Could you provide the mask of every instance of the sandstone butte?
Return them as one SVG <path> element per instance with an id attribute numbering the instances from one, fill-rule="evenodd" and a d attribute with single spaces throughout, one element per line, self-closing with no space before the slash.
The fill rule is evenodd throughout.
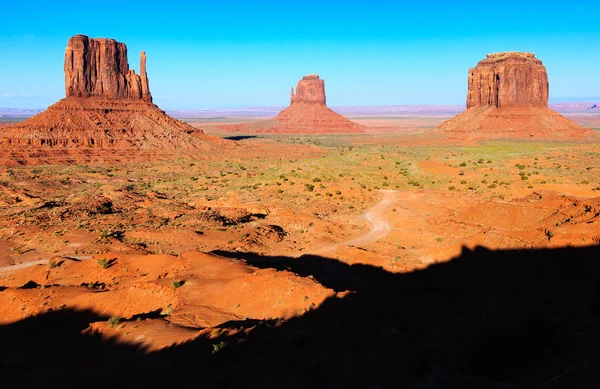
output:
<path id="1" fill-rule="evenodd" d="M 80 34 L 69 39 L 64 58 L 65 84 L 66 97 L 40 113 L 20 123 L 3 127 L 0 136 L 0 164 L 8 165 L 50 163 L 96 162 L 154 158 L 163 155 L 208 152 L 227 142 L 209 136 L 187 124 L 169 116 L 153 103 L 146 71 L 146 54 L 141 52 L 140 76 L 129 68 L 126 45 L 111 39 L 102 38 L 94 39 Z"/>
<path id="2" fill-rule="evenodd" d="M 488 55 L 473 68 L 469 69 L 467 101 L 467 110 L 437 127 L 451 138 L 468 139 L 510 138 L 517 139 L 571 139 L 584 138 L 593 135 L 593 131 L 579 125 L 548 108 L 549 86 L 547 71 L 541 60 L 537 59 L 533 53 L 517 52 L 504 52 Z"/>
<path id="3" fill-rule="evenodd" d="M 290 106 L 283 110 L 273 119 L 243 124 L 218 126 L 226 131 L 269 133 L 350 133 L 363 132 L 363 127 L 328 108 L 326 104 L 325 83 L 317 74 L 304 76 L 298 83 L 295 94 L 292 86 Z"/>
<path id="4" fill-rule="evenodd" d="M 292 87 L 290 106 L 279 113 L 274 120 L 284 127 L 291 128 L 307 129 L 311 132 L 362 132 L 361 126 L 336 113 L 326 106 L 325 83 L 317 74 L 304 76 L 297 84 L 296 93 Z"/>

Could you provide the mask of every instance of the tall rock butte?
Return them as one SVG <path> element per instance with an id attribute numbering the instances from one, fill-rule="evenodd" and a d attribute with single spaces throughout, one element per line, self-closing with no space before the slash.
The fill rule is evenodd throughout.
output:
<path id="1" fill-rule="evenodd" d="M 533 53 L 519 52 L 503 52 L 488 55 L 473 68 L 469 69 L 467 98 L 466 102 L 467 110 L 437 127 L 453 138 L 482 139 L 496 138 L 543 139 L 579 138 L 593 135 L 592 131 L 577 124 L 548 108 L 549 84 L 546 69 L 541 60 L 537 59 Z"/>
<path id="2" fill-rule="evenodd" d="M 66 97 L 40 113 L 20 123 L 3 127 L 0 137 L 0 164 L 24 164 L 116 161 L 138 159 L 152 159 L 163 155 L 204 153 L 228 142 L 211 137 L 183 122 L 170 117 L 153 103 L 146 68 L 146 55 L 142 51 L 140 61 L 140 74 L 129 68 L 126 45 L 111 39 L 102 38 L 96 39 L 81 35 L 76 35 L 68 40 L 64 61 Z"/>
<path id="3" fill-rule="evenodd" d="M 129 68 L 126 45 L 111 39 L 101 38 L 97 39 L 89 38 L 84 35 L 76 35 L 68 40 L 64 61 L 66 97 L 93 97 L 142 99 L 151 103 L 152 99 L 149 89 L 148 79 L 146 73 L 146 55 L 142 51 L 140 62 L 140 76 L 133 70 Z"/>
<path id="4" fill-rule="evenodd" d="M 224 125 L 219 126 L 223 131 L 253 133 L 350 133 L 363 132 L 363 127 L 326 107 L 325 81 L 315 74 L 311 74 L 303 77 L 297 84 L 295 91 L 291 88 L 290 106 L 283 110 L 273 119 L 242 124 Z"/>
<path id="5" fill-rule="evenodd" d="M 298 82 L 296 89 L 296 93 L 294 93 L 294 88 L 292 87 L 290 104 L 300 103 L 304 103 L 326 105 L 325 86 L 324 80 L 320 79 L 318 75 L 313 74 L 305 76 Z"/>
<path id="6" fill-rule="evenodd" d="M 303 77 L 297 84 L 295 94 L 293 87 L 291 93 L 291 99 L 290 106 L 279 113 L 273 120 L 272 128 L 273 132 L 295 132 L 318 133 L 331 133 L 362 132 L 362 127 L 330 109 L 326 105 L 325 82 L 315 74 L 311 74 Z"/>
<path id="7" fill-rule="evenodd" d="M 531 53 L 508 52 L 506 53 L 488 54 L 486 58 L 478 63 L 476 67 L 469 70 L 467 102 L 467 108 L 479 106 L 492 106 L 498 108 L 516 106 L 529 106 L 548 107 L 549 85 L 546 69 L 542 62 Z"/>

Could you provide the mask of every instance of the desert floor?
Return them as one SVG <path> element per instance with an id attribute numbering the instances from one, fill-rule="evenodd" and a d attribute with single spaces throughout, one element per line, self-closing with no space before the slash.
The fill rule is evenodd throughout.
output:
<path id="1" fill-rule="evenodd" d="M 375 129 L 367 135 L 292 135 L 223 134 L 214 126 L 212 133 L 230 138 L 240 146 L 218 159 L 175 159 L 110 166 L 25 166 L 0 169 L 0 339 L 21 348 L 16 358 L 38 347 L 59 347 L 50 335 L 41 333 L 25 342 L 20 325 L 36 317 L 69 340 L 93 339 L 93 345 L 139 372 L 128 375 L 115 368 L 121 384 L 134 377 L 150 385 L 161 381 L 140 366 L 150 366 L 165 374 L 174 366 L 160 370 L 165 358 L 180 361 L 176 354 L 199 357 L 208 385 L 246 383 L 248 387 L 275 384 L 295 377 L 296 387 L 327 386 L 327 382 L 372 385 L 402 381 L 394 375 L 406 371 L 407 387 L 438 387 L 447 381 L 460 387 L 511 387 L 512 383 L 542 384 L 578 363 L 587 363 L 573 380 L 581 380 L 592 361 L 582 360 L 586 347 L 600 344 L 599 327 L 580 327 L 599 301 L 581 291 L 596 287 L 592 275 L 599 266 L 587 259 L 597 256 L 600 239 L 600 143 L 577 144 L 493 141 L 464 145 L 446 145 L 428 140 L 426 130 L 444 118 L 352 118 Z M 514 355 L 512 363 L 498 357 L 516 345 L 499 342 L 529 333 L 524 327 L 543 321 L 540 338 L 520 338 L 529 356 Z M 103 373 L 82 367 L 75 380 L 80 384 Z M 39 360 L 40 364 L 78 363 L 65 352 L 53 362 Z M 528 370 L 519 367 L 523 359 L 540 362 Z M 554 283 L 562 271 L 571 274 L 568 282 Z M 178 383 L 191 376 L 189 360 Z M 197 125 L 211 134 L 212 122 L 204 121 Z M 491 358 L 496 365 L 478 363 L 477 358 Z M 250 364 L 243 361 L 249 355 L 262 356 Z M 556 356 L 544 365 L 538 355 Z M 562 387 L 559 379 L 546 387 Z M 565 266 L 572 258 L 576 271 Z M 600 122 L 586 116 L 587 124 Z M 251 366 L 265 373 L 250 373 Z M 271 344 L 272 336 L 284 343 Z M 77 321 L 76 328 L 63 323 Z"/>

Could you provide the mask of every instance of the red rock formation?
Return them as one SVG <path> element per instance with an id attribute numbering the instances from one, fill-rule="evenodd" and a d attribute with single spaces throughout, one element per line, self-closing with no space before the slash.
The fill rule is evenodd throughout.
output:
<path id="1" fill-rule="evenodd" d="M 260 132 L 278 132 L 325 133 L 333 133 L 362 132 L 362 127 L 328 108 L 326 104 L 325 86 L 324 81 L 320 79 L 318 75 L 314 74 L 305 76 L 298 82 L 295 95 L 292 87 L 291 102 L 290 106 L 282 111 L 275 117 L 270 126 L 263 126 L 264 130 Z"/>
<path id="2" fill-rule="evenodd" d="M 142 99 L 146 101 L 152 101 L 152 97 L 149 88 L 149 81 L 147 77 L 146 68 L 146 54 L 142 51 L 140 55 L 140 78 L 142 95 Z"/>
<path id="3" fill-rule="evenodd" d="M 478 63 L 476 67 L 469 70 L 467 108 L 479 106 L 493 106 L 497 108 L 515 106 L 533 106 L 548 107 L 549 86 L 546 69 L 540 60 L 536 58 L 533 53 L 506 52 L 507 53 L 488 54 L 486 58 Z"/>
<path id="4" fill-rule="evenodd" d="M 3 127 L 0 137 L 0 164 L 23 164 L 115 161 L 137 159 L 148 159 L 163 155 L 204 153 L 215 149 L 217 144 L 221 146 L 227 142 L 208 136 L 191 126 L 167 115 L 152 102 L 146 70 L 146 54 L 141 52 L 140 75 L 129 69 L 126 45 L 111 39 L 92 39 L 82 35 L 78 35 L 69 39 L 64 62 L 66 97 L 42 112 L 22 122 Z"/>
<path id="5" fill-rule="evenodd" d="M 324 80 L 321 80 L 317 74 L 311 74 L 303 77 L 298 83 L 296 89 L 295 95 L 292 87 L 291 104 L 300 103 L 304 103 L 326 105 L 325 87 Z"/>
<path id="6" fill-rule="evenodd" d="M 77 35 L 69 39 L 65 54 L 64 66 L 65 76 L 65 88 L 67 97 L 89 97 L 93 96 L 111 98 L 122 98 L 143 99 L 147 101 L 152 101 L 146 74 L 146 58 L 145 53 L 141 53 L 140 76 L 129 68 L 126 45 L 112 39 L 98 38 L 100 39 L 89 38 L 84 35 Z"/>
<path id="7" fill-rule="evenodd" d="M 227 125 L 222 125 L 218 127 L 224 131 L 233 132 L 258 133 L 354 133 L 363 131 L 362 126 L 349 120 L 343 116 L 333 111 L 326 106 L 325 85 L 318 75 L 313 74 L 305 76 L 298 82 L 295 94 L 292 86 L 291 93 L 291 102 L 289 107 L 281 111 L 274 119 L 243 124 Z"/>
<path id="8" fill-rule="evenodd" d="M 541 61 L 531 53 L 507 52 L 506 53 L 488 54 L 486 59 L 479 62 L 476 67 L 469 70 L 467 101 L 467 110 L 438 127 L 452 138 L 485 139 L 491 138 L 548 139 L 582 138 L 594 134 L 591 130 L 582 127 L 548 108 L 549 85 L 546 70 Z"/>

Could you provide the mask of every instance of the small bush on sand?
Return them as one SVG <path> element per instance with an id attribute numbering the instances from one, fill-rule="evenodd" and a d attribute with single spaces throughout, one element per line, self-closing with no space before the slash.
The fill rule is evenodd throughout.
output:
<path id="1" fill-rule="evenodd" d="M 120 323 L 121 319 L 122 318 L 118 316 L 114 316 L 109 318 L 108 323 L 111 329 L 112 328 L 113 328 Z"/>
<path id="2" fill-rule="evenodd" d="M 173 281 L 172 284 L 173 288 L 179 288 L 184 285 L 184 282 L 182 281 Z"/>

